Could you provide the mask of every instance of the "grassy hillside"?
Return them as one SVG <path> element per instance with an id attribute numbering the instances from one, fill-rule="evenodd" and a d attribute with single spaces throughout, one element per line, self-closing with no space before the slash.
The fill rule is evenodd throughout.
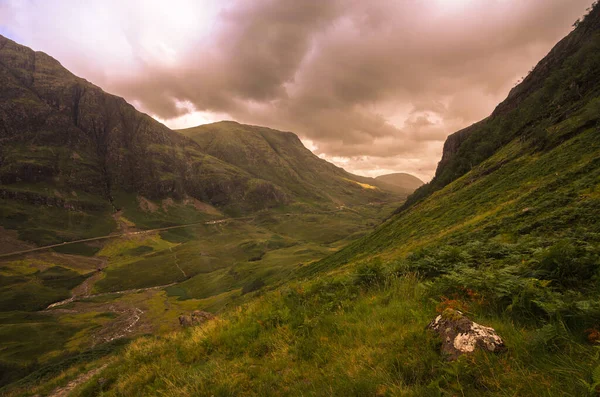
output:
<path id="1" fill-rule="evenodd" d="M 318 201 L 326 205 L 332 202 L 338 205 L 366 204 L 371 201 L 389 200 L 389 194 L 385 194 L 391 187 L 372 179 L 351 174 L 318 157 L 304 147 L 299 138 L 294 133 L 277 131 L 269 128 L 240 124 L 230 120 L 177 131 L 196 142 L 206 153 L 276 185 L 291 196 L 310 202 Z M 402 192 L 402 196 L 406 196 L 407 192 Z"/>
<path id="2" fill-rule="evenodd" d="M 352 175 L 312 155 L 294 134 L 255 127 L 265 138 L 237 141 L 225 130 L 220 138 L 241 146 L 245 152 L 224 151 L 253 160 L 243 163 L 212 156 L 198 143 L 162 125 L 119 98 L 70 73 L 54 59 L 0 36 L 0 254 L 57 244 L 55 248 L 0 259 L 0 387 L 24 377 L 52 376 L 69 366 L 109 354 L 121 344 L 114 341 L 150 333 L 162 334 L 179 328 L 177 316 L 199 308 L 216 312 L 250 299 L 252 295 L 279 286 L 303 268 L 359 238 L 393 211 L 403 198 L 369 185 L 372 180 Z M 104 238 L 70 244 L 63 243 L 100 236 Z M 163 230 L 180 224 L 187 227 Z"/>
<path id="3" fill-rule="evenodd" d="M 600 94 L 600 87 L 597 83 L 597 78 L 600 73 L 600 42 L 598 38 L 600 31 L 600 14 L 596 5 L 575 30 L 557 44 L 551 51 L 528 75 L 521 84 L 512 89 L 507 98 L 494 111 L 491 116 L 450 136 L 444 146 L 443 155 L 432 181 L 417 190 L 407 201 L 403 208 L 407 208 L 465 174 L 490 157 L 498 150 L 516 138 L 532 140 L 539 148 L 547 148 L 560 143 L 549 134 L 551 127 L 575 116 L 579 110 Z M 592 127 L 592 123 L 584 127 Z"/>
<path id="4" fill-rule="evenodd" d="M 112 352 L 104 344 L 112 339 L 127 338 L 152 333 L 157 335 L 179 329 L 178 316 L 199 309 L 217 313 L 242 303 L 295 277 L 298 271 L 360 237 L 392 212 L 398 202 L 377 206 L 350 207 L 333 211 L 322 211 L 293 206 L 286 211 L 262 211 L 251 217 L 210 222 L 186 227 L 58 247 L 59 252 L 41 252 L 0 259 L 0 334 L 4 343 L 0 353 L 0 386 L 13 382 L 28 374 L 34 379 L 49 372 L 56 375 L 56 369 Z M 154 212 L 122 213 L 130 218 L 117 218 L 123 227 L 134 226 L 126 219 L 145 220 L 159 219 L 159 209 Z M 16 234 L 0 229 L 0 237 L 7 246 L 20 247 Z M 72 297 L 76 298 L 49 310 L 43 310 L 49 305 Z M 150 201 L 145 206 L 159 206 Z"/>
<path id="5" fill-rule="evenodd" d="M 201 207 L 215 206 L 230 216 L 238 216 L 265 209 L 282 207 L 297 202 L 307 202 L 332 209 L 337 206 L 396 200 L 388 193 L 361 185 L 346 172 L 318 158 L 302 146 L 294 134 L 252 127 L 265 133 L 265 138 L 240 141 L 243 152 L 227 145 L 219 147 L 230 156 L 223 161 L 209 153 L 204 147 L 141 113 L 121 98 L 109 94 L 89 82 L 70 73 L 56 60 L 44 53 L 35 51 L 0 36 L 0 177 L 0 226 L 17 231 L 21 240 L 44 245 L 103 235 L 116 231 L 119 225 L 113 219 L 114 212 L 123 211 L 129 215 L 137 213 L 145 202 L 158 203 L 158 210 L 137 218 L 136 226 L 147 228 L 189 223 L 210 218 Z M 242 164 L 231 159 L 248 157 L 248 162 Z M 220 140 L 228 141 L 227 128 Z M 260 161 L 252 161 L 258 153 L 262 156 Z"/>
<path id="6" fill-rule="evenodd" d="M 514 106 L 502 105 L 494 115 L 471 129 L 471 135 L 453 148 L 441 165 L 437 175 L 452 175 L 423 195 L 414 196 L 412 203 L 368 235 L 324 259 L 298 268 L 291 281 L 272 291 L 259 292 L 205 325 L 181 332 L 143 337 L 130 344 L 120 355 L 89 360 L 65 372 L 23 382 L 6 392 L 27 394 L 44 393 L 83 374 L 90 374 L 73 395 L 287 395 L 526 396 L 598 396 L 600 386 L 600 101 L 598 81 L 600 37 L 593 28 L 600 19 L 600 6 L 596 6 L 588 18 L 552 53 L 556 56 L 513 93 Z M 499 354 L 480 352 L 449 362 L 439 353 L 440 340 L 424 330 L 428 322 L 447 308 L 460 309 L 478 323 L 494 327 L 504 339 L 508 350 Z M 468 169 L 452 166 L 476 159 Z M 578 80 L 579 94 L 571 83 Z"/>
<path id="7" fill-rule="evenodd" d="M 393 395 L 570 395 L 575 396 L 594 395 L 600 363 L 597 347 L 600 324 L 600 291 L 598 285 L 600 256 L 600 146 L 597 126 L 584 130 L 550 150 L 538 151 L 531 141 L 515 140 L 474 170 L 339 253 L 305 268 L 310 278 L 288 283 L 274 291 L 259 295 L 238 309 L 226 310 L 218 319 L 203 327 L 164 336 L 149 336 L 132 343 L 119 358 L 102 359 L 53 381 L 31 391 L 46 390 L 108 362 L 109 366 L 79 389 L 75 395 L 143 395 L 165 393 L 171 395 L 296 395 L 300 394 Z M 499 355 L 481 353 L 449 363 L 439 354 L 439 342 L 423 328 L 437 313 L 449 307 L 461 309 L 477 322 L 496 328 L 508 346 L 507 352 Z M 553 134 L 570 134 L 578 124 L 575 119 L 554 126 Z M 598 118 L 598 101 L 580 113 Z M 502 162 L 503 166 L 491 173 L 482 172 Z"/>

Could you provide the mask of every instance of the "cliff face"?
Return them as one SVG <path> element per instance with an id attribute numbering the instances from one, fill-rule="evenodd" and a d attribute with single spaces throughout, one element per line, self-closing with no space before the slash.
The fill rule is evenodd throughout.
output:
<path id="1" fill-rule="evenodd" d="M 428 184 L 417 190 L 400 210 L 405 209 L 460 177 L 495 153 L 499 149 L 516 137 L 529 137 L 535 134 L 543 138 L 547 133 L 546 128 L 571 116 L 581 108 L 600 91 L 600 82 L 597 78 L 600 72 L 600 5 L 595 5 L 590 12 L 567 37 L 560 41 L 520 84 L 511 90 L 507 98 L 499 104 L 489 117 L 449 136 L 444 145 L 442 158 L 438 165 L 434 179 Z"/>
<path id="2" fill-rule="evenodd" d="M 0 175 L 0 181 L 4 197 L 16 197 L 16 191 L 28 190 L 31 197 L 44 185 L 51 186 L 58 196 L 81 192 L 97 195 L 111 202 L 115 191 L 133 192 L 152 199 L 171 197 L 177 199 L 187 195 L 218 205 L 226 205 L 234 201 L 243 201 L 252 176 L 201 152 L 197 144 L 138 111 L 123 99 L 109 94 L 83 79 L 76 77 L 48 55 L 30 49 L 0 36 Z M 266 201 L 266 205 L 281 204 L 284 194 L 274 194 L 275 202 Z"/>
<path id="3" fill-rule="evenodd" d="M 463 142 L 467 140 L 470 135 L 478 128 L 483 121 L 474 124 L 468 127 L 458 131 L 449 136 L 444 143 L 442 157 L 438 164 L 435 177 L 439 177 L 441 173 L 445 168 L 447 164 L 449 164 L 458 152 Z"/>

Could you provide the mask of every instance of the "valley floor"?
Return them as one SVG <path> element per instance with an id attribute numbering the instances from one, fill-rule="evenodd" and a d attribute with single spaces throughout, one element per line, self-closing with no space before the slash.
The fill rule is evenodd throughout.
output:
<path id="1" fill-rule="evenodd" d="M 399 204 L 395 202 L 352 208 L 340 208 L 329 210 L 296 210 L 266 211 L 247 218 L 214 218 L 193 224 L 147 230 L 137 230 L 120 214 L 126 227 L 120 233 L 56 245 L 60 250 L 69 253 L 53 252 L 48 246 L 42 249 L 25 245 L 10 231 L 2 231 L 7 248 L 0 260 L 0 276 L 3 283 L 0 287 L 0 335 L 3 341 L 0 358 L 3 371 L 2 383 L 6 384 L 30 373 L 53 371 L 67 364 L 107 354 L 131 338 L 144 334 L 164 334 L 180 328 L 178 317 L 197 309 L 218 313 L 228 307 L 240 304 L 260 290 L 271 289 L 294 276 L 297 270 L 337 250 L 364 233 L 390 213 Z M 16 255 L 12 251 L 26 251 Z"/>
<path id="2" fill-rule="evenodd" d="M 541 151 L 533 149 L 528 141 L 517 138 L 472 171 L 409 210 L 386 221 L 373 232 L 348 244 L 331 234 L 365 230 L 347 217 L 359 214 L 306 214 L 295 220 L 266 213 L 249 223 L 197 226 L 192 235 L 169 233 L 137 240 L 126 240 L 107 245 L 95 255 L 109 260 L 104 277 L 95 283 L 95 293 L 114 293 L 67 304 L 56 309 L 60 325 L 73 324 L 69 335 L 44 325 L 43 337 L 64 341 L 53 348 L 78 348 L 93 335 L 109 338 L 119 332 L 99 324 L 121 322 L 120 330 L 134 327 L 137 333 L 154 333 L 137 338 L 125 347 L 117 346 L 120 339 L 97 347 L 103 349 L 37 372 L 3 390 L 9 395 L 47 394 L 96 369 L 106 367 L 72 391 L 76 396 L 188 395 L 227 396 L 235 395 L 478 396 L 597 396 L 600 382 L 600 145 L 596 129 L 581 119 L 556 126 L 552 132 L 570 138 Z M 501 354 L 480 352 L 449 362 L 440 352 L 440 340 L 424 329 L 431 320 L 448 308 L 461 310 L 477 323 L 495 328 L 508 348 Z M 20 338 L 26 328 L 47 322 L 47 313 L 11 312 L 3 322 L 4 340 L 21 340 L 3 351 L 4 358 L 22 356 L 40 347 Z M 199 308 L 220 314 L 204 325 L 175 332 L 177 315 Z M 119 295 L 115 292 L 173 282 L 177 284 L 161 290 Z M 45 352 L 46 363 L 52 362 L 52 351 Z M 79 328 L 84 321 L 97 327 Z M 30 262 L 22 263 L 23 275 Z"/>

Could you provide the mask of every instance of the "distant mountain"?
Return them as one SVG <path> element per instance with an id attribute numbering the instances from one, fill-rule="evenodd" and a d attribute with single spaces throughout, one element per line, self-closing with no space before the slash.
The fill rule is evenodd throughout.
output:
<path id="1" fill-rule="evenodd" d="M 379 176 L 374 179 L 385 183 L 394 187 L 398 193 L 410 194 L 411 193 L 424 184 L 424 182 L 418 178 L 410 174 L 404 173 L 393 173 Z"/>
<path id="2" fill-rule="evenodd" d="M 302 144 L 298 136 L 290 132 L 284 132 L 264 127 L 246 125 L 231 121 L 223 121 L 177 131 L 198 143 L 203 152 L 243 170 L 253 176 L 262 178 L 272 183 L 291 196 L 309 200 L 320 200 L 331 201 L 343 205 L 365 203 L 365 199 L 370 200 L 378 200 L 386 198 L 385 190 L 393 190 L 374 179 L 354 175 L 316 156 Z"/>
<path id="3" fill-rule="evenodd" d="M 228 138 L 234 149 L 239 144 L 223 135 L 210 148 L 196 135 L 193 140 L 171 130 L 147 115 L 139 112 L 122 98 L 109 94 L 87 81 L 74 75 L 45 53 L 36 52 L 0 35 L 0 226 L 18 230 L 20 238 L 42 244 L 107 234 L 118 226 L 111 216 L 116 210 L 124 210 L 130 219 L 137 213 L 136 224 L 146 227 L 156 227 L 199 220 L 207 203 L 233 215 L 290 204 L 299 199 L 333 205 L 369 202 L 390 196 L 383 191 L 366 187 L 362 180 L 312 155 L 292 133 L 264 133 L 264 137 L 240 142 L 243 152 L 236 149 L 227 155 Z M 242 153 L 249 156 L 244 164 L 234 158 Z M 209 154 L 219 154 L 225 161 Z"/>

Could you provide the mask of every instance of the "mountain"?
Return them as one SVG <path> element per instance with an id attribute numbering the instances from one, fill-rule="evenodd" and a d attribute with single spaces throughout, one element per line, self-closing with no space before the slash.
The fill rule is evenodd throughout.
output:
<path id="1" fill-rule="evenodd" d="M 0 36 L 0 341 L 0 395 L 6 395 L 4 387 L 35 372 L 43 379 L 73 364 L 112 354 L 134 337 L 154 333 L 161 334 L 179 328 L 178 316 L 198 308 L 214 311 L 229 307 L 291 279 L 297 271 L 364 235 L 404 200 L 373 179 L 353 175 L 313 155 L 293 133 L 227 122 L 185 131 L 186 135 L 169 129 L 119 98 L 70 73 L 52 58 Z"/>
<path id="2" fill-rule="evenodd" d="M 472 170 L 514 139 L 518 137 L 535 140 L 538 146 L 547 149 L 567 138 L 551 134 L 550 127 L 577 116 L 578 112 L 593 98 L 599 95 L 600 88 L 595 82 L 600 71 L 598 64 L 599 55 L 597 38 L 600 28 L 600 16 L 595 8 L 583 21 L 577 24 L 577 28 L 557 44 L 532 70 L 521 83 L 512 89 L 507 97 L 493 112 L 489 117 L 449 136 L 444 145 L 442 158 L 432 181 L 419 189 L 405 204 L 403 210 Z"/>
<path id="3" fill-rule="evenodd" d="M 266 179 L 292 196 L 312 201 L 317 200 L 331 201 L 343 205 L 363 203 L 367 195 L 372 201 L 385 198 L 381 191 L 389 187 L 378 183 L 375 179 L 354 175 L 316 156 L 302 144 L 298 136 L 290 132 L 283 132 L 263 127 L 240 124 L 232 121 L 224 121 L 205 125 L 177 131 L 198 143 L 203 152 L 241 169 L 256 177 Z"/>
<path id="4" fill-rule="evenodd" d="M 598 394 L 600 323 L 600 61 L 600 5 L 595 4 L 589 15 L 550 54 L 490 117 L 449 137 L 434 181 L 422 187 L 400 211 L 368 235 L 320 261 L 298 268 L 295 279 L 272 292 L 262 291 L 241 308 L 222 311 L 217 319 L 189 331 L 137 340 L 118 355 L 91 361 L 84 373 L 97 376 L 78 390 L 87 395 L 169 394 L 196 395 L 300 395 L 308 390 L 315 395 L 454 395 L 477 396 L 514 395 L 582 396 Z M 440 352 L 441 340 L 425 328 L 432 319 L 453 317 L 458 309 L 479 323 L 496 329 L 508 348 L 498 353 L 485 352 L 470 344 L 474 351 L 453 361 Z M 73 369 L 28 392 L 34 393 L 78 376 Z"/>
<path id="5" fill-rule="evenodd" d="M 87 81 L 72 74 L 53 58 L 41 52 L 35 52 L 0 35 L 0 189 L 0 226 L 18 230 L 21 238 L 41 245 L 107 234 L 118 227 L 112 215 L 117 211 L 124 211 L 126 219 L 146 228 L 174 225 L 204 219 L 217 212 L 211 205 L 231 215 L 236 215 L 290 204 L 299 200 L 333 206 L 390 198 L 390 194 L 367 186 L 362 180 L 312 155 L 292 133 L 265 133 L 266 138 L 244 142 L 246 153 L 262 153 L 268 155 L 258 162 L 241 164 L 225 154 L 224 161 L 210 155 L 200 143 L 171 130 L 147 115 L 140 113 L 123 99 L 109 94 Z M 273 163 L 267 163 L 274 150 L 282 150 Z"/>
<path id="6" fill-rule="evenodd" d="M 412 175 L 405 173 L 394 173 L 378 176 L 374 179 L 383 182 L 396 188 L 396 191 L 400 193 L 409 194 L 413 192 L 418 188 L 424 184 L 420 179 Z"/>

